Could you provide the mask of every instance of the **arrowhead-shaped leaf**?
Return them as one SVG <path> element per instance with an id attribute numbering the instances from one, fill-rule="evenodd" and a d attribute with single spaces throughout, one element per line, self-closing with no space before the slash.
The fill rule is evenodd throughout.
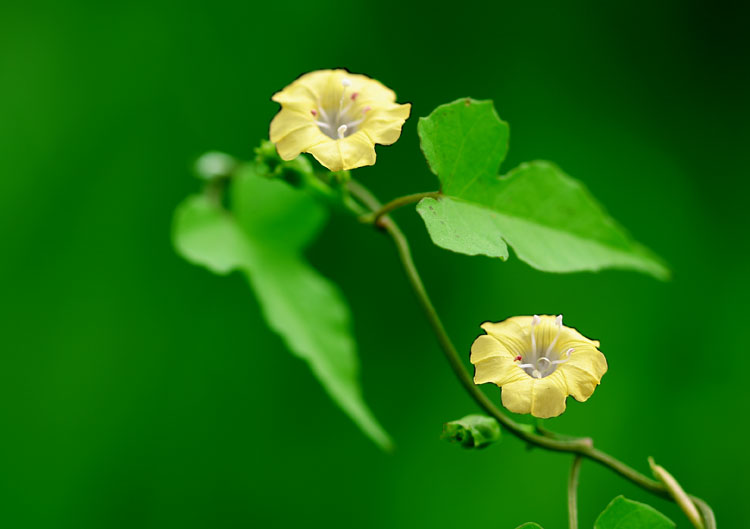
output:
<path id="1" fill-rule="evenodd" d="M 268 325 L 280 335 L 290 350 L 309 364 L 311 369 L 329 394 L 366 434 L 385 450 L 391 448 L 391 441 L 363 400 L 359 383 L 359 365 L 351 332 L 349 308 L 336 286 L 311 267 L 301 253 L 321 229 L 327 217 L 327 211 L 309 195 L 277 180 L 269 180 L 256 175 L 251 165 L 232 180 L 232 213 L 227 212 L 215 201 L 206 196 L 192 196 L 185 200 L 176 210 L 173 231 L 173 241 L 178 253 L 192 263 L 201 265 L 218 274 L 240 271 L 247 277 L 257 296 Z"/>
<path id="2" fill-rule="evenodd" d="M 505 176 L 498 176 L 499 167 L 507 152 L 508 127 L 497 115 L 491 102 L 463 99 L 437 108 L 428 118 L 421 118 L 418 127 L 423 151 L 432 169 L 440 179 L 443 197 L 422 200 L 417 208 L 435 244 L 447 249 L 471 255 L 480 254 L 507 259 L 507 242 L 520 258 L 537 269 L 552 272 L 592 271 L 607 268 L 626 268 L 641 271 L 662 279 L 668 277 L 668 270 L 656 256 L 632 239 L 604 210 L 584 187 L 549 161 L 525 163 Z"/>

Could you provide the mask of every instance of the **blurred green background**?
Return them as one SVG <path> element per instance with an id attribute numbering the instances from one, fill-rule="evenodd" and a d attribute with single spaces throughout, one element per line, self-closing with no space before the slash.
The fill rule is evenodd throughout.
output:
<path id="1" fill-rule="evenodd" d="M 335 219 L 309 254 L 313 263 L 340 284 L 353 308 L 367 401 L 399 445 L 395 455 L 381 454 L 330 401 L 303 363 L 292 357 L 262 322 L 255 299 L 239 274 L 222 279 L 179 259 L 171 249 L 169 233 L 173 208 L 200 185 L 188 171 L 193 157 L 212 148 L 248 158 L 278 107 L 269 97 L 304 71 L 341 66 L 381 79 L 414 107 L 399 143 L 378 149 L 378 164 L 356 172 L 383 199 L 437 187 L 419 152 L 415 118 L 457 97 L 491 98 L 512 130 L 507 170 L 527 159 L 550 159 L 584 182 L 620 222 L 673 265 L 674 279 L 666 284 L 626 271 L 560 276 L 538 273 L 512 257 L 508 263 L 453 254 L 432 246 L 417 215 L 407 209 L 396 214 L 413 243 L 417 262 L 455 341 L 467 353 L 482 321 L 535 313 L 564 313 L 567 323 L 600 340 L 611 369 L 588 404 L 573 403 L 549 427 L 596 438 L 597 445 L 645 471 L 651 454 L 690 490 L 713 504 L 722 527 L 738 527 L 750 518 L 747 439 L 746 328 L 748 237 L 748 46 L 745 10 L 731 2 L 508 2 L 455 6 L 401 2 L 252 2 L 154 0 L 147 2 L 5 2 L 0 9 L 0 224 L 3 244 L 0 383 L 0 526 L 11 528 L 449 527 L 464 523 L 503 529 L 534 519 L 548 529 L 565 526 L 565 486 L 570 456 L 527 449 L 514 438 L 475 454 L 440 441 L 441 423 L 477 410 L 453 377 L 408 288 L 388 240 L 344 218 Z M 618 493 L 650 503 L 687 527 L 676 507 L 651 497 L 592 463 L 584 462 L 580 495 L 581 527 L 591 527 L 598 512 Z"/>

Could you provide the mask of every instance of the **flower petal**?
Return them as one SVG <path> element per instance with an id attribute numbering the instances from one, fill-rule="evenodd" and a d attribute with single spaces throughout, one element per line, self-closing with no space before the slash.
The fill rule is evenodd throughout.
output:
<path id="1" fill-rule="evenodd" d="M 472 345 L 471 350 L 471 356 L 470 358 L 473 365 L 488 358 L 502 356 L 510 359 L 514 358 L 511 352 L 500 342 L 495 338 L 487 334 L 483 334 L 476 339 Z"/>
<path id="2" fill-rule="evenodd" d="M 475 384 L 481 384 L 490 382 L 502 387 L 526 379 L 531 379 L 510 357 L 491 357 L 476 363 L 474 379 Z"/>
<path id="3" fill-rule="evenodd" d="M 405 121 L 409 116 L 411 109 L 411 104 L 406 104 L 400 105 L 392 104 L 384 108 L 379 108 L 373 107 L 367 118 L 362 125 L 362 130 L 366 132 L 373 142 L 384 145 L 389 145 L 397 141 L 400 136 L 403 125 Z"/>
<path id="4" fill-rule="evenodd" d="M 471 361 L 475 366 L 474 383 L 479 384 L 491 382 L 499 386 L 529 377 L 514 361 L 512 354 L 496 339 L 488 335 L 483 335 L 478 337 L 472 345 L 471 354 Z"/>
<path id="5" fill-rule="evenodd" d="M 335 86 L 335 80 L 338 72 L 345 72 L 342 70 L 320 70 L 305 74 L 283 89 L 272 96 L 272 100 L 281 104 L 285 108 L 302 112 L 308 112 L 312 109 L 316 108 L 328 89 Z M 336 89 L 340 92 L 341 88 L 339 85 Z"/>
<path id="6" fill-rule="evenodd" d="M 331 171 L 348 170 L 374 164 L 376 157 L 374 145 L 368 136 L 361 131 L 359 131 L 343 139 L 324 141 L 307 149 L 319 162 Z"/>
<path id="7" fill-rule="evenodd" d="M 548 418 L 557 416 L 564 412 L 566 408 L 567 388 L 563 378 L 556 373 L 541 379 L 536 379 L 529 377 L 502 387 L 502 401 L 504 406 L 512 412 L 525 414 L 529 413 L 539 418 Z"/>
<path id="8" fill-rule="evenodd" d="M 565 349 L 573 347 L 573 348 L 585 345 L 589 345 L 597 348 L 600 346 L 600 342 L 596 340 L 592 340 L 582 335 L 580 332 L 573 328 L 564 326 L 562 330 L 561 335 L 558 341 L 558 344 Z"/>
<path id="9" fill-rule="evenodd" d="M 344 70 L 338 70 L 344 72 L 348 80 L 352 82 L 351 91 L 357 93 L 358 97 L 357 101 L 363 104 L 366 104 L 395 102 L 397 94 L 378 81 L 361 74 L 352 74 Z"/>
<path id="10" fill-rule="evenodd" d="M 300 112 L 284 108 L 276 114 L 271 123 L 269 131 L 269 139 L 274 143 L 278 142 L 290 133 L 296 130 L 310 125 L 314 125 L 314 117 L 309 113 L 305 114 Z"/>
<path id="11" fill-rule="evenodd" d="M 282 137 L 282 139 L 276 141 L 276 148 L 279 155 L 283 160 L 292 160 L 298 156 L 303 152 L 310 152 L 311 148 L 324 142 L 334 142 L 323 134 L 315 124 L 308 124 L 306 126 L 293 130 Z"/>
<path id="12" fill-rule="evenodd" d="M 516 320 L 521 318 L 511 318 L 498 323 L 488 322 L 484 322 L 481 326 L 488 334 L 502 343 L 510 352 L 512 356 L 524 355 L 528 348 L 529 342 L 525 332 L 520 324 Z"/>
<path id="13" fill-rule="evenodd" d="M 603 375 L 607 370 L 607 363 L 604 355 L 592 346 L 579 346 L 571 355 L 568 361 L 560 365 L 556 372 L 560 372 L 566 382 L 569 394 L 573 396 L 578 401 L 582 402 L 588 399 L 593 393 L 596 387 L 600 382 Z"/>

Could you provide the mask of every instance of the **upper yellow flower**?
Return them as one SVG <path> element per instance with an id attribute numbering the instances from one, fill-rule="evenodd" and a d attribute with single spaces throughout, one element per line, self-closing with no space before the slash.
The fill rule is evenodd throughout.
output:
<path id="1" fill-rule="evenodd" d="M 295 159 L 302 152 L 311 153 L 319 162 L 331 171 L 347 170 L 374 164 L 376 159 L 375 144 L 389 145 L 398 140 L 403 124 L 410 114 L 411 104 L 395 104 L 396 94 L 377 81 L 362 75 L 352 74 L 345 70 L 334 70 L 320 70 L 305 74 L 281 91 L 273 95 L 272 100 L 282 104 L 282 109 L 274 118 L 270 126 L 270 140 L 274 143 L 281 158 L 285 160 Z"/>
<path id="2" fill-rule="evenodd" d="M 565 411 L 567 395 L 571 395 L 578 401 L 585 401 L 591 396 L 607 369 L 607 363 L 603 354 L 598 350 L 599 342 L 586 338 L 577 331 L 562 324 L 562 316 L 535 316 L 513 317 L 499 323 L 486 322 L 481 326 L 488 334 L 477 337 L 471 348 L 471 361 L 475 366 L 474 383 L 479 384 L 490 382 L 502 387 L 502 402 L 505 407 L 514 413 L 529 413 L 540 418 L 556 417 Z"/>

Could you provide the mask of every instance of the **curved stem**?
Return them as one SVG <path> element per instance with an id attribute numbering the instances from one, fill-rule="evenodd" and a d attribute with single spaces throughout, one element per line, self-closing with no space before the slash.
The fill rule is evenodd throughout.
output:
<path id="1" fill-rule="evenodd" d="M 568 503 L 569 529 L 578 529 L 577 493 L 582 456 L 577 454 L 574 458 L 571 467 L 568 483 Z"/>
<path id="2" fill-rule="evenodd" d="M 666 487 L 660 482 L 648 477 L 615 458 L 593 447 L 593 441 L 589 438 L 576 438 L 570 439 L 544 436 L 535 433 L 533 427 L 516 422 L 499 409 L 474 383 L 444 327 L 429 297 L 414 263 L 407 239 L 393 220 L 386 215 L 373 225 L 389 234 L 394 243 L 410 284 L 425 314 L 452 369 L 464 388 L 484 411 L 494 418 L 511 433 L 529 444 L 553 451 L 573 453 L 599 463 L 642 488 L 660 497 L 671 499 Z M 365 187 L 353 180 L 347 185 L 351 194 L 375 213 L 383 208 L 380 202 Z M 708 505 L 698 498 L 690 496 L 700 508 L 706 521 L 713 518 L 713 513 Z M 711 527 L 709 522 L 706 527 Z"/>
<path id="3" fill-rule="evenodd" d="M 379 219 L 396 209 L 407 205 L 421 201 L 424 198 L 435 198 L 441 195 L 439 191 L 433 191 L 431 192 L 425 192 L 402 196 L 374 209 L 373 213 L 363 216 L 361 220 L 366 223 L 377 223 Z"/>

